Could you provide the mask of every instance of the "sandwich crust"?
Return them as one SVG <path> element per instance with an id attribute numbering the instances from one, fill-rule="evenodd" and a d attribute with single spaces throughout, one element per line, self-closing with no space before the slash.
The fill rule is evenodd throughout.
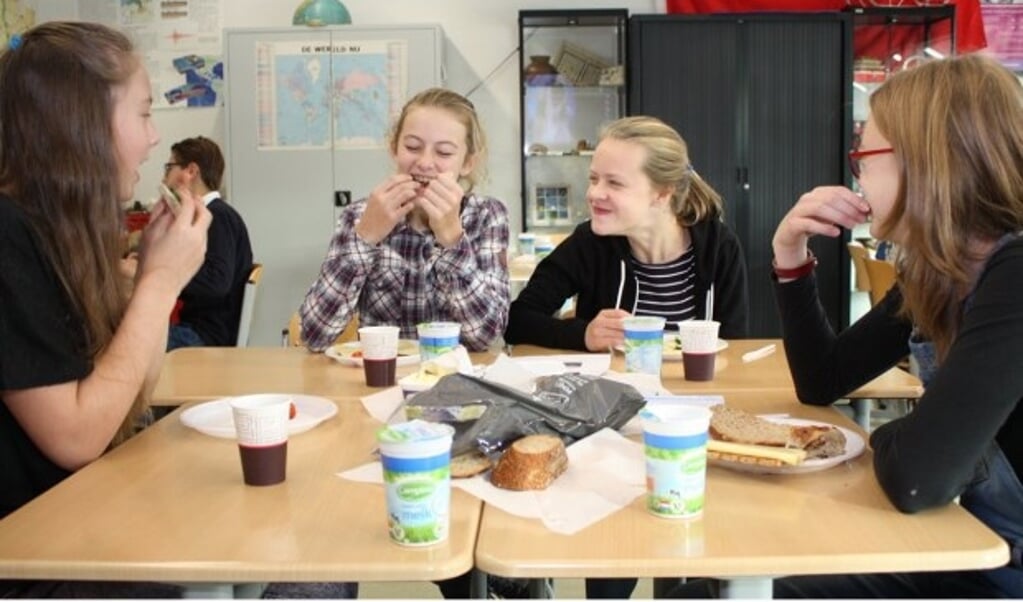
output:
<path id="1" fill-rule="evenodd" d="M 846 440 L 844 435 L 837 427 L 820 425 L 794 426 L 774 423 L 744 411 L 724 405 L 718 405 L 711 408 L 710 436 L 714 439 L 744 444 L 801 449 L 806 450 L 808 459 L 833 457 L 844 453 Z"/>
<path id="2" fill-rule="evenodd" d="M 517 440 L 506 450 L 491 473 L 491 481 L 495 486 L 512 490 L 538 490 L 545 489 L 567 469 L 568 460 L 564 443 L 555 435 L 540 434 L 526 436 Z"/>

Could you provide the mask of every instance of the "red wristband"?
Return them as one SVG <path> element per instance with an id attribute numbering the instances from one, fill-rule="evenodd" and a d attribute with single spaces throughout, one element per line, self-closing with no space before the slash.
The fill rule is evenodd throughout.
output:
<path id="1" fill-rule="evenodd" d="M 811 251 L 807 250 L 807 258 L 805 262 L 793 268 L 779 268 L 774 260 L 772 263 L 773 271 L 777 278 L 782 279 L 798 279 L 806 276 L 813 272 L 817 265 L 818 261 Z"/>

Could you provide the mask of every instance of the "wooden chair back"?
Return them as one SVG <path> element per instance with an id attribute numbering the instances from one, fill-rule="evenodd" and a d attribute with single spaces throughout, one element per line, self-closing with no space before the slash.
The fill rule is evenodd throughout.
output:
<path id="1" fill-rule="evenodd" d="M 256 293 L 260 284 L 264 266 L 260 263 L 255 263 L 252 268 L 249 276 L 245 285 L 239 322 L 239 326 L 236 341 L 236 346 L 241 347 L 247 347 L 249 342 L 251 327 L 253 316 Z"/>
<path id="2" fill-rule="evenodd" d="M 872 305 L 876 305 L 894 285 L 896 280 L 896 273 L 894 264 L 890 262 L 871 258 L 864 259 L 864 261 L 870 282 L 870 296 Z"/>
<path id="3" fill-rule="evenodd" d="M 299 314 L 296 311 L 290 318 L 286 334 L 286 346 L 295 347 L 300 347 L 304 346 L 301 340 L 301 326 Z M 358 340 L 359 317 L 355 315 L 335 341 L 335 344 Z"/>

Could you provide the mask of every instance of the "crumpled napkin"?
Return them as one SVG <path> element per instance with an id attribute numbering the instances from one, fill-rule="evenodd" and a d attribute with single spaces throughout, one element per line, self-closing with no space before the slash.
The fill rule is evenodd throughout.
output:
<path id="1" fill-rule="evenodd" d="M 615 431 L 605 428 L 569 446 L 567 450 L 569 461 L 567 470 L 547 490 L 518 492 L 501 489 L 490 484 L 489 473 L 468 479 L 452 479 L 452 486 L 460 488 L 490 504 L 514 515 L 529 518 L 540 518 L 546 527 L 555 533 L 571 535 L 597 522 L 628 505 L 637 497 L 645 493 L 645 458 L 642 444 L 627 439 Z M 337 474 L 342 478 L 361 482 L 382 483 L 382 470 L 379 462 L 373 462 Z"/>

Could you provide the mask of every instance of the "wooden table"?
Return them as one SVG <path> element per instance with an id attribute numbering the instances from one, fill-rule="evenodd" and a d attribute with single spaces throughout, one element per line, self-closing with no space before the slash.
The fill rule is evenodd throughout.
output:
<path id="1" fill-rule="evenodd" d="M 162 581 L 189 585 L 188 595 L 203 597 L 230 597 L 235 583 L 428 580 L 452 578 L 471 570 L 482 502 L 460 490 L 452 491 L 452 519 L 449 540 L 428 548 L 404 548 L 388 540 L 384 496 L 381 486 L 343 480 L 334 473 L 371 461 L 376 423 L 357 402 L 340 402 L 338 416 L 289 440 L 287 481 L 274 487 L 244 486 L 236 442 L 200 434 L 182 425 L 174 413 L 0 521 L 0 576 L 15 579 Z M 315 383 L 335 383 L 329 377 L 308 375 Z M 291 388 L 277 381 L 271 389 Z M 220 382 L 234 382 L 228 373 Z"/>
<path id="2" fill-rule="evenodd" d="M 733 392 L 762 391 L 795 391 L 781 339 L 746 339 L 728 341 L 728 348 L 718 353 L 715 364 L 715 379 L 703 382 L 684 380 L 682 361 L 667 361 L 662 364 L 661 381 L 665 388 L 678 394 L 725 394 Z M 922 384 L 916 376 L 898 368 L 894 367 L 846 396 L 852 402 L 857 423 L 863 428 L 870 430 L 870 404 L 872 399 L 916 399 L 923 394 Z M 747 363 L 742 362 L 742 354 L 764 347 L 769 344 L 776 344 L 776 351 L 765 358 Z M 562 352 L 529 345 L 515 345 L 512 351 L 513 356 L 538 355 Z M 612 369 L 624 371 L 624 355 L 615 352 L 612 362 Z"/>
<path id="3" fill-rule="evenodd" d="M 567 537 L 548 531 L 540 521 L 516 517 L 489 505 L 485 506 L 476 549 L 477 570 L 517 578 L 648 577 L 704 576 L 724 579 L 722 594 L 731 597 L 771 597 L 772 576 L 993 568 L 1005 564 L 1009 557 L 1005 542 L 961 507 L 952 505 L 911 515 L 898 512 L 883 494 L 872 470 L 870 449 L 856 460 L 818 473 L 791 476 L 746 474 L 718 467 L 708 469 L 706 506 L 703 518 L 677 522 L 648 514 L 642 496 L 626 508 L 576 534 Z M 834 409 L 799 405 L 791 392 L 726 393 L 726 402 L 759 413 L 789 413 L 793 416 L 827 421 L 857 428 Z"/>
<path id="4" fill-rule="evenodd" d="M 167 355 L 153 397 L 154 405 L 178 405 L 185 402 L 210 400 L 228 396 L 275 392 L 313 395 L 338 400 L 356 400 L 384 389 L 365 386 L 364 372 L 361 367 L 342 364 L 322 354 L 312 353 L 303 347 L 193 347 L 174 350 Z M 397 378 L 416 372 L 418 368 L 418 364 L 397 367 Z M 469 354 L 474 362 L 491 362 L 494 355 L 486 353 Z"/>

